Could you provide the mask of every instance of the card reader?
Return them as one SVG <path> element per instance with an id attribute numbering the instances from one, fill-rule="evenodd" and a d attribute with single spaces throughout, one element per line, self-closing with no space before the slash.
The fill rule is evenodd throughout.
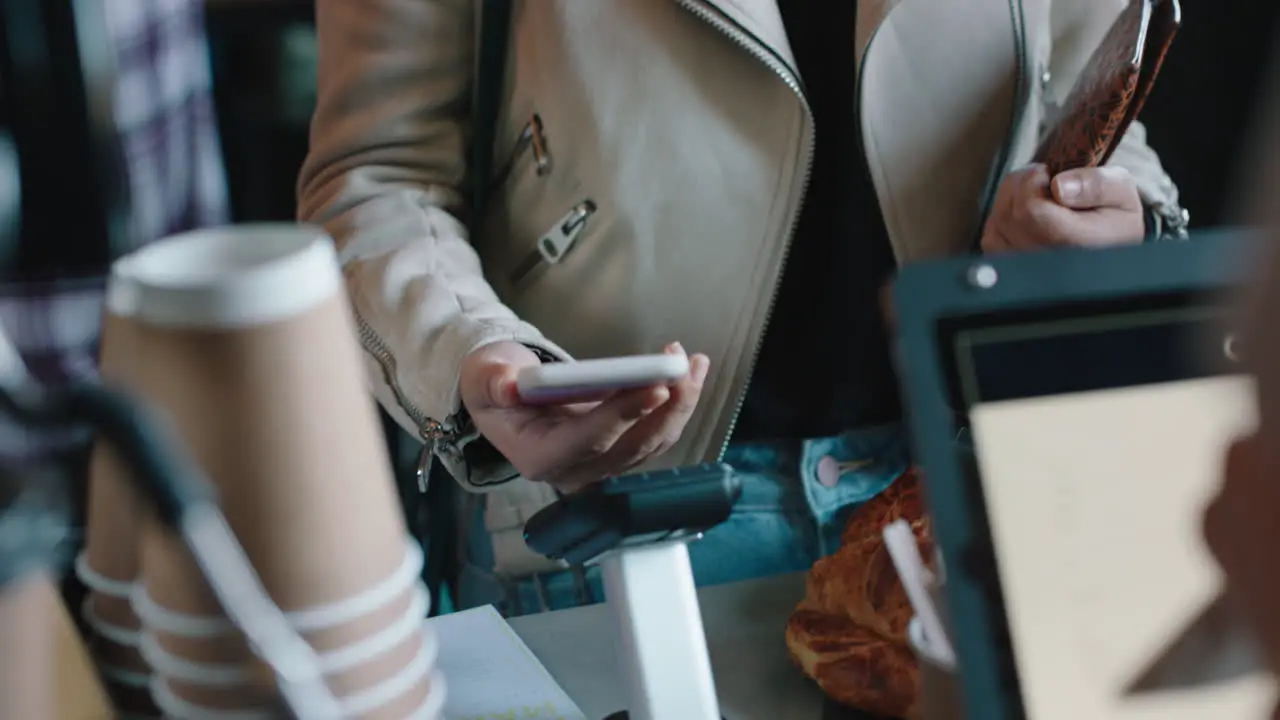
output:
<path id="1" fill-rule="evenodd" d="M 628 708 L 612 715 L 606 720 L 721 720 L 687 544 L 728 518 L 741 494 L 741 483 L 729 466 L 716 463 L 670 470 L 647 472 L 609 479 L 582 491 L 564 497 L 536 514 L 525 526 L 526 544 L 536 552 L 574 564 L 600 563 L 607 601 L 618 630 L 618 651 L 629 700 Z"/>
<path id="2" fill-rule="evenodd" d="M 727 464 L 710 463 L 694 466 L 611 478 L 584 490 L 566 496 L 534 515 L 525 525 L 525 539 L 529 548 L 548 557 L 574 564 L 590 564 L 611 550 L 697 536 L 728 518 L 741 493 L 741 483 Z"/>

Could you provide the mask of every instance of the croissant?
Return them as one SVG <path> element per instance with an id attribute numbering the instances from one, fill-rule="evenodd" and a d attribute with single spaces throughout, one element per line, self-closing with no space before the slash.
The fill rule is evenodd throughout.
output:
<path id="1" fill-rule="evenodd" d="M 925 509 L 917 471 L 909 470 L 885 491 L 857 509 L 849 519 L 838 552 L 815 563 L 808 577 L 805 597 L 792 614 L 786 628 L 786 642 L 791 658 L 827 695 L 838 702 L 874 714 L 913 720 L 920 714 L 920 673 L 906 637 L 907 624 L 914 613 L 883 541 L 883 529 L 894 520 L 907 520 L 925 558 L 933 558 L 934 547 L 930 524 Z"/>

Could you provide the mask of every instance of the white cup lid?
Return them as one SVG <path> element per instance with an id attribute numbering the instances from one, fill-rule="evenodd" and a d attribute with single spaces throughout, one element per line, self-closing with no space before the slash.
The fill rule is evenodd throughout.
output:
<path id="1" fill-rule="evenodd" d="M 342 280 L 333 241 L 321 230 L 299 224 L 255 224 L 205 229 L 174 235 L 147 246 L 114 263 L 106 296 L 108 309 L 114 314 L 131 317 L 148 324 L 170 327 L 226 329 L 265 325 L 304 313 L 340 291 Z"/>

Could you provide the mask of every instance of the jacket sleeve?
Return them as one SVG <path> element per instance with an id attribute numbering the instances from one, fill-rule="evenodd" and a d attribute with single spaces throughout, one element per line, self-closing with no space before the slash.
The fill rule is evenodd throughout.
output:
<path id="1" fill-rule="evenodd" d="M 466 0 L 317 0 L 316 13 L 319 46 L 318 101 L 311 128 L 310 150 L 298 180 L 299 220 L 322 225 L 337 243 L 374 394 L 400 425 L 434 446 L 438 457 L 465 488 L 483 490 L 516 477 L 510 465 L 470 430 L 459 399 L 458 382 L 461 361 L 474 349 L 498 341 L 519 341 L 555 358 L 565 354 L 505 306 L 485 280 L 479 260 L 454 212 L 461 210 L 473 70 L 475 4 Z"/>
<path id="2" fill-rule="evenodd" d="M 1056 111 L 1056 104 L 1063 101 L 1093 53 L 1119 14 L 1127 4 L 1127 0 L 1051 0 L 1052 54 L 1050 60 L 1051 80 L 1043 97 L 1051 105 L 1046 116 Z M 1107 164 L 1125 167 L 1134 177 L 1141 197 L 1157 224 L 1156 233 L 1162 232 L 1162 226 L 1170 231 L 1186 224 L 1184 212 L 1179 203 L 1178 189 L 1163 167 L 1158 155 L 1147 143 L 1145 126 L 1138 122 L 1133 122 Z"/>

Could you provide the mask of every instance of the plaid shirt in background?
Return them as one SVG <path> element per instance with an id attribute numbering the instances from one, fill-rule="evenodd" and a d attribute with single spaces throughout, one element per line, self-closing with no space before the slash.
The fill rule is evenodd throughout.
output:
<path id="1" fill-rule="evenodd" d="M 228 200 L 212 97 L 211 71 L 203 15 L 203 0 L 102 0 L 117 53 L 116 121 L 125 160 L 139 245 L 188 229 L 225 223 L 228 219 Z M 0 288 L 0 324 L 39 382 L 52 385 L 95 377 L 104 279 Z M 11 462 L 44 459 L 83 444 L 85 437 L 33 432 L 0 422 L 0 459 Z"/>

